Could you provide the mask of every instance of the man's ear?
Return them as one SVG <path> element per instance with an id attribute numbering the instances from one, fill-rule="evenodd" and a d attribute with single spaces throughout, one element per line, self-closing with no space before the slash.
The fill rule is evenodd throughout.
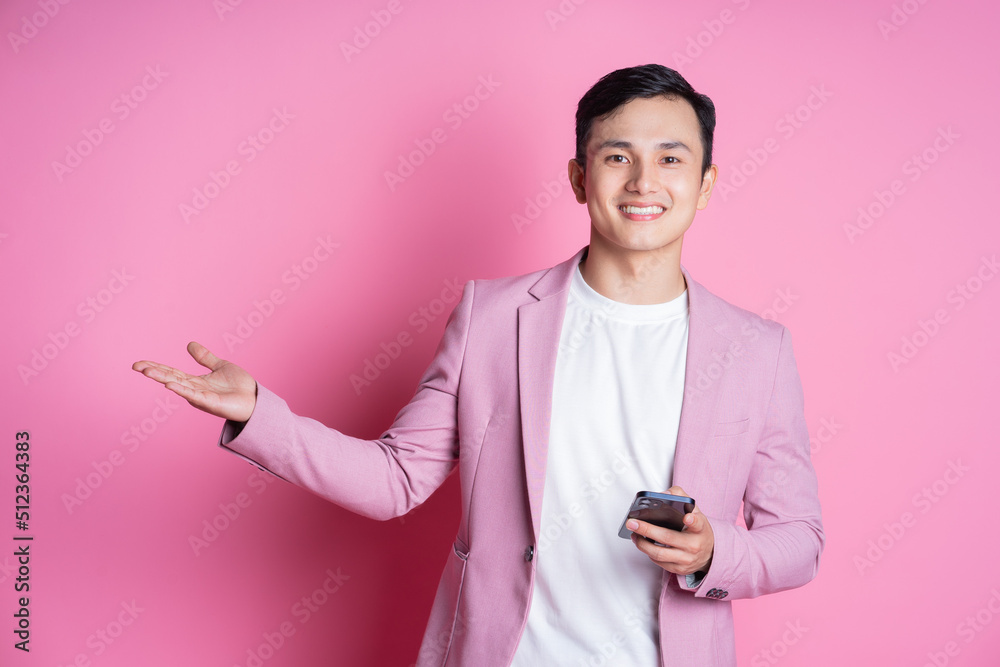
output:
<path id="1" fill-rule="evenodd" d="M 718 169 L 716 165 L 712 164 L 703 176 L 697 207 L 698 211 L 707 207 L 709 200 L 718 176 Z"/>
<path id="2" fill-rule="evenodd" d="M 587 200 L 586 195 L 584 181 L 584 167 L 574 158 L 569 161 L 568 166 L 568 171 L 569 181 L 578 203 L 585 204 Z"/>

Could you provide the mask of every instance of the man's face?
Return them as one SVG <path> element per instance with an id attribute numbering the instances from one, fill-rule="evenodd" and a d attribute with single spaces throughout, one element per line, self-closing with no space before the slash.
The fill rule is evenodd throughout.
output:
<path id="1" fill-rule="evenodd" d="M 688 102 L 682 99 L 655 98 L 635 98 L 618 109 L 611 117 L 594 121 L 586 152 L 586 170 L 573 159 L 569 163 L 570 180 L 578 201 L 587 205 L 592 223 L 591 245 L 599 244 L 612 252 L 657 250 L 671 245 L 679 252 L 684 234 L 691 224 L 696 212 L 707 205 L 717 172 L 715 164 L 702 176 L 703 149 L 697 116 Z"/>

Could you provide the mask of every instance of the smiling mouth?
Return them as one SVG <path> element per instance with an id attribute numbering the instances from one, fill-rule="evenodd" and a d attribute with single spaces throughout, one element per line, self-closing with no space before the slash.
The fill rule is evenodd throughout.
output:
<path id="1" fill-rule="evenodd" d="M 618 209 L 627 214 L 634 215 L 657 215 L 662 213 L 666 210 L 662 207 L 653 205 L 655 206 L 647 206 L 643 207 L 633 206 L 619 206 Z"/>

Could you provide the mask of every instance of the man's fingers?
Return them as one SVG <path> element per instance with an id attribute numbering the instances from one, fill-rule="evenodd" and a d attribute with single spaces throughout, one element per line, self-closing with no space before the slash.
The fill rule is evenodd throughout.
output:
<path id="1" fill-rule="evenodd" d="M 187 349 L 190 355 L 201 365 L 214 371 L 217 368 L 224 362 L 212 353 L 205 347 L 199 343 L 193 341 L 188 344 Z"/>
<path id="2" fill-rule="evenodd" d="M 210 414 L 228 419 L 233 419 L 239 421 L 246 421 L 246 419 L 239 420 L 230 415 L 229 411 L 224 410 L 218 394 L 184 382 L 170 382 L 165 384 L 166 388 L 172 391 L 196 408 Z"/>
<path id="3" fill-rule="evenodd" d="M 145 374 L 145 369 L 152 367 L 163 366 L 160 364 L 147 360 L 136 361 L 132 366 L 132 369 L 138 372 Z"/>
<path id="4" fill-rule="evenodd" d="M 132 368 L 149 378 L 162 383 L 173 381 L 180 381 L 186 379 L 188 375 L 172 367 L 150 361 L 140 361 L 133 364 Z"/>
<path id="5" fill-rule="evenodd" d="M 708 524 L 707 519 L 703 513 L 696 507 L 694 511 L 685 515 L 684 518 L 684 523 L 687 531 L 691 533 L 699 533 L 704 532 Z"/>
<path id="6" fill-rule="evenodd" d="M 640 536 L 639 533 L 633 533 L 632 540 L 637 548 L 659 566 L 672 573 L 685 574 L 691 571 L 690 567 L 692 560 L 692 555 L 682 549 L 667 547 L 661 547 Z"/>
<path id="7" fill-rule="evenodd" d="M 186 400 L 193 403 L 199 394 L 204 392 L 195 389 L 187 384 L 174 381 L 164 382 L 164 386 Z"/>
<path id="8" fill-rule="evenodd" d="M 703 532 L 707 524 L 707 521 L 701 511 L 696 505 L 692 513 L 686 514 L 683 520 L 687 530 L 691 532 Z M 672 486 L 665 492 L 671 495 L 689 497 L 682 487 L 678 486 Z"/>
<path id="9" fill-rule="evenodd" d="M 625 526 L 636 534 L 667 546 L 673 547 L 680 536 L 679 532 L 634 519 L 630 519 Z"/>

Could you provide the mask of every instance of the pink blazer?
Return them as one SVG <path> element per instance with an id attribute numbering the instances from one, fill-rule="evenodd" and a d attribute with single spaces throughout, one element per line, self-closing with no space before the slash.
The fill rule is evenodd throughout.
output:
<path id="1" fill-rule="evenodd" d="M 467 282 L 435 354 L 414 395 L 378 440 L 357 439 L 292 413 L 281 399 L 260 385 L 255 411 L 240 433 L 228 422 L 219 443 L 276 475 L 362 515 L 382 520 L 402 515 L 421 503 L 458 467 L 463 508 L 461 523 L 440 582 L 417 665 L 509 666 L 525 624 L 534 580 L 534 546 L 538 541 L 556 353 L 572 274 L 587 248 L 551 269 L 515 277 Z M 815 576 L 824 539 L 801 388 L 787 329 L 712 295 L 682 268 L 688 287 L 690 322 L 684 395 L 672 479 L 694 497 L 713 525 L 716 543 L 711 569 L 696 590 L 684 589 L 682 578 L 665 572 L 658 610 L 662 665 L 727 666 L 736 664 L 731 601 L 801 586 Z M 746 527 L 737 524 L 742 502 Z"/>

